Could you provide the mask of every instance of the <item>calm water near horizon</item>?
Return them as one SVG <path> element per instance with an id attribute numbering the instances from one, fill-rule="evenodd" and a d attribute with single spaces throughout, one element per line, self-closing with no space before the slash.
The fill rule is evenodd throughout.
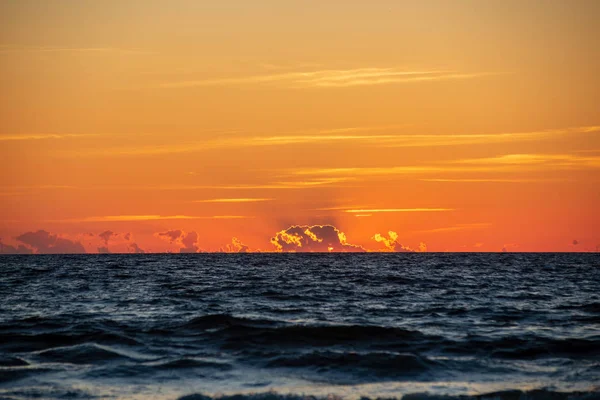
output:
<path id="1" fill-rule="evenodd" d="M 600 254 L 594 253 L 498 253 L 440 254 L 189 254 L 0 256 L 0 398 L 106 398 L 173 399 L 197 393 L 209 395 L 264 393 L 325 396 L 331 394 L 347 398 L 372 397 L 400 397 L 411 392 L 453 395 L 488 393 L 493 391 L 545 389 L 549 392 L 582 392 L 588 398 L 600 397 Z"/>

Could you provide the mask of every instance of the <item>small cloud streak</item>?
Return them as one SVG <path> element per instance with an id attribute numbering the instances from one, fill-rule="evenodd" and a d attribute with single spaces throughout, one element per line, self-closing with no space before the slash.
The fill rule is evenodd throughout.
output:
<path id="1" fill-rule="evenodd" d="M 600 126 L 588 126 L 538 131 L 482 134 L 374 134 L 375 131 L 386 131 L 397 129 L 397 126 L 375 126 L 371 127 L 356 127 L 307 131 L 273 136 L 227 136 L 217 139 L 181 144 L 166 143 L 158 145 L 125 147 L 119 147 L 104 149 L 77 150 L 77 152 L 68 152 L 64 154 L 76 157 L 89 156 L 148 156 L 185 153 L 202 152 L 217 149 L 298 145 L 340 144 L 357 144 L 388 148 L 474 145 L 483 144 L 513 143 L 519 141 L 537 141 L 560 136 L 578 134 L 587 134 L 600 131 Z M 12 134 L 11 138 L 18 137 Z"/>
<path id="2" fill-rule="evenodd" d="M 410 71 L 397 68 L 357 68 L 353 69 L 329 69 L 300 72 L 279 73 L 233 78 L 221 78 L 161 83 L 158 88 L 172 89 L 177 88 L 187 88 L 213 86 L 265 85 L 291 89 L 314 88 L 337 88 L 372 85 L 394 84 L 466 79 L 471 79 L 496 74 L 488 73 L 459 73 L 455 71 L 435 70 L 420 70 Z"/>
<path id="3" fill-rule="evenodd" d="M 216 199 L 196 200 L 193 202 L 198 203 L 243 203 L 262 202 L 271 201 L 275 199 L 269 198 L 218 198 Z"/>
<path id="4" fill-rule="evenodd" d="M 184 185 L 162 186 L 151 186 L 141 187 L 138 189 L 154 190 L 177 191 L 207 189 L 240 190 L 273 189 L 302 189 L 314 187 L 329 186 L 355 181 L 355 177 L 335 177 L 333 178 L 325 178 L 305 179 L 301 181 L 285 181 L 262 184 L 241 184 L 209 185 Z"/>
<path id="5" fill-rule="evenodd" d="M 109 53 L 132 54 L 155 54 L 155 53 L 138 49 L 131 49 L 107 47 L 69 47 L 47 46 L 32 46 L 10 45 L 0 45 L 0 54 L 24 52 L 61 53 Z"/>
<path id="6" fill-rule="evenodd" d="M 524 179 L 498 178 L 431 178 L 427 179 L 420 179 L 420 181 L 429 182 L 435 182 L 458 183 L 524 183 L 545 182 L 556 181 L 556 179 L 548 180 L 550 179 Z"/>
<path id="7" fill-rule="evenodd" d="M 570 154 L 507 154 L 501 156 L 486 158 L 458 160 L 454 163 L 470 164 L 505 165 L 531 166 L 536 165 L 569 168 L 600 168 L 600 156 L 581 156 Z"/>
<path id="8" fill-rule="evenodd" d="M 0 135 L 0 141 L 14 141 L 37 140 L 65 139 L 74 138 L 83 138 L 96 137 L 100 135 L 94 134 L 25 134 L 23 135 Z"/>
<path id="9" fill-rule="evenodd" d="M 332 225 L 318 225 L 310 226 L 306 225 L 302 226 L 296 225 L 276 233 L 271 242 L 275 247 L 276 251 L 283 252 L 365 252 L 365 249 L 360 246 L 348 243 L 345 234 Z"/>
<path id="10" fill-rule="evenodd" d="M 398 208 L 400 209 L 393 208 L 388 209 L 357 209 L 343 210 L 347 213 L 360 214 L 385 213 L 395 213 L 418 212 L 440 212 L 455 211 L 451 208 Z"/>
<path id="11" fill-rule="evenodd" d="M 89 217 L 77 219 L 53 220 L 48 222 L 82 223 L 80 222 L 126 222 L 145 221 L 168 220 L 191 220 L 214 219 L 238 219 L 255 218 L 250 216 L 225 215 L 209 216 L 198 216 L 176 215 L 169 216 L 153 215 L 118 215 L 114 216 L 103 216 Z"/>
<path id="12" fill-rule="evenodd" d="M 467 230 L 484 229 L 492 225 L 489 223 L 468 223 L 464 224 L 459 224 L 454 226 L 438 228 L 417 231 L 420 233 L 437 233 L 450 232 Z"/>

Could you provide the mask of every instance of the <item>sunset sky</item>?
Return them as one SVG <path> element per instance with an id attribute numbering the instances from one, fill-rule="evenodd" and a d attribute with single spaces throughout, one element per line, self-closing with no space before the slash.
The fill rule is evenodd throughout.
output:
<path id="1" fill-rule="evenodd" d="M 299 251 L 597 251 L 600 239 L 600 1 L 446 0 L 374 0 L 370 1 L 230 0 L 62 0 L 58 1 L 0 0 L 0 252 L 187 252 L 224 250 Z"/>

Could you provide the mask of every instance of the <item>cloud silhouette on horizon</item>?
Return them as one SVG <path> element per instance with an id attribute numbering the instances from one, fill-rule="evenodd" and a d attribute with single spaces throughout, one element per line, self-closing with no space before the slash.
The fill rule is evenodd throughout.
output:
<path id="1" fill-rule="evenodd" d="M 113 232 L 114 231 L 107 230 L 97 235 L 104 241 L 105 246 L 108 246 L 108 243 L 111 238 L 114 237 L 118 236 L 119 235 Z"/>
<path id="2" fill-rule="evenodd" d="M 199 251 L 198 242 L 198 236 L 197 232 L 193 231 L 187 233 L 180 229 L 175 230 L 171 230 L 164 232 L 156 233 L 155 235 L 160 238 L 167 241 L 172 244 L 176 244 L 180 246 L 180 253 L 196 253 Z"/>
<path id="3" fill-rule="evenodd" d="M 513 251 L 510 249 L 517 249 L 519 246 L 519 244 L 515 243 L 507 243 L 509 244 L 504 244 L 502 248 L 501 252 L 508 252 Z"/>
<path id="4" fill-rule="evenodd" d="M 17 237 L 16 240 L 20 241 L 34 250 L 39 254 L 79 254 L 86 253 L 85 249 L 80 242 L 67 239 L 43 230 L 39 230 L 35 232 L 27 232 Z"/>
<path id="5" fill-rule="evenodd" d="M 112 252 L 106 246 L 102 246 L 97 248 L 99 254 L 109 254 Z"/>
<path id="6" fill-rule="evenodd" d="M 419 252 L 427 252 L 427 245 L 423 242 L 420 243 L 418 249 L 413 249 L 398 242 L 398 236 L 397 232 L 389 230 L 388 233 L 388 238 L 384 235 L 377 233 L 371 238 L 379 243 L 383 243 L 385 247 L 385 251 L 396 252 L 404 252 L 408 253 Z"/>
<path id="7" fill-rule="evenodd" d="M 224 247 L 220 248 L 220 252 L 231 253 L 241 253 L 254 252 L 254 250 L 251 250 L 248 245 L 243 244 L 241 240 L 236 237 L 233 237 L 230 244 L 226 244 Z"/>
<path id="8" fill-rule="evenodd" d="M 11 245 L 3 244 L 0 238 L 0 254 L 32 254 L 33 252 L 31 249 L 23 245 L 19 245 L 16 247 Z"/>
<path id="9" fill-rule="evenodd" d="M 312 226 L 304 225 L 303 226 L 295 225 L 276 233 L 271 242 L 275 247 L 277 251 L 284 252 L 365 252 L 366 250 L 360 246 L 348 243 L 345 234 L 332 225 L 316 225 Z"/>
<path id="10" fill-rule="evenodd" d="M 138 245 L 137 243 L 132 243 L 128 245 L 128 249 L 133 253 L 136 254 L 142 254 L 146 253 L 145 250 L 141 249 Z"/>

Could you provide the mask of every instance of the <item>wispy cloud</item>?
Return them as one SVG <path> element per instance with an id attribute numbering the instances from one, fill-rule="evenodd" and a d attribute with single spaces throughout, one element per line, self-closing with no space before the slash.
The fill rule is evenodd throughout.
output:
<path id="1" fill-rule="evenodd" d="M 354 69 L 328 69 L 299 72 L 280 73 L 231 78 L 224 78 L 192 80 L 173 82 L 167 82 L 158 86 L 162 88 L 184 88 L 210 86 L 230 86 L 259 84 L 290 88 L 328 88 L 405 83 L 430 81 L 468 79 L 490 75 L 490 73 L 460 73 L 455 71 L 439 70 L 406 70 L 398 68 L 356 68 Z"/>
<path id="2" fill-rule="evenodd" d="M 455 211 L 451 208 L 385 208 L 383 209 L 354 209 L 344 210 L 345 213 L 360 214 L 385 213 L 402 213 L 425 212 L 440 212 Z"/>
<path id="3" fill-rule="evenodd" d="M 288 172 L 292 175 L 303 176 L 353 176 L 404 175 L 460 173 L 510 172 L 559 170 L 580 169 L 593 169 L 600 168 L 600 156 L 581 156 L 569 154 L 509 154 L 494 157 L 482 158 L 462 159 L 427 165 L 411 166 L 371 167 L 318 168 L 293 169 Z M 472 182 L 525 182 L 520 179 L 500 178 L 450 179 L 437 178 L 433 179 L 421 179 L 425 180 L 443 182 L 459 181 Z"/>
<path id="4" fill-rule="evenodd" d="M 325 143 L 342 142 L 370 142 L 382 140 L 390 140 L 395 137 L 391 135 L 339 135 L 308 134 L 304 135 L 292 135 L 253 137 L 231 137 L 192 143 L 155 145 L 151 146 L 143 146 L 121 147 L 106 149 L 95 149 L 87 151 L 80 151 L 70 154 L 74 156 L 88 156 L 92 155 L 103 156 L 146 156 L 170 154 L 190 153 L 199 152 L 223 148 L 236 148 L 259 147 Z"/>
<path id="5" fill-rule="evenodd" d="M 596 168 L 600 167 L 600 156 L 582 156 L 570 154 L 508 154 L 494 157 L 457 160 L 456 163 L 464 164 L 489 165 L 510 165 L 533 166 L 538 166 L 575 167 L 587 167 Z"/>
<path id="6" fill-rule="evenodd" d="M 69 190 L 76 189 L 76 186 L 64 185 L 18 185 L 16 186 L 0 187 L 0 196 L 15 196 L 31 194 L 32 191 L 43 190 Z"/>
<path id="7" fill-rule="evenodd" d="M 133 54 L 155 54 L 152 52 L 139 49 L 133 49 L 109 47 L 80 47 L 58 46 L 34 46 L 12 45 L 6 44 L 4 45 L 0 45 L 0 54 L 8 53 L 29 52 L 56 53 L 110 53 Z"/>
<path id="8" fill-rule="evenodd" d="M 110 216 L 97 216 L 74 219 L 52 220 L 47 222 L 71 222 L 75 223 L 88 222 L 105 222 L 146 221 L 169 220 L 190 220 L 213 219 L 238 219 L 255 218 L 251 216 L 228 215 L 208 216 L 171 215 L 170 216 L 154 215 L 112 215 Z"/>
<path id="9" fill-rule="evenodd" d="M 274 189 L 301 189 L 315 187 L 336 185 L 339 184 L 355 181 L 355 177 L 328 177 L 324 178 L 316 178 L 304 179 L 300 181 L 283 181 L 260 184 L 234 184 L 212 185 L 180 185 L 158 186 L 150 186 L 138 187 L 138 189 L 153 190 L 179 191 L 213 189 L 236 190 Z"/>
<path id="10" fill-rule="evenodd" d="M 521 132 L 492 133 L 488 134 L 413 134 L 399 135 L 395 136 L 384 145 L 388 147 L 413 147 L 446 146 L 509 143 L 541 140 L 554 137 L 572 134 L 584 134 L 598 132 L 600 131 L 600 126 L 584 126 L 582 127 L 572 127 L 560 129 L 541 130 L 537 131 Z"/>
<path id="11" fill-rule="evenodd" d="M 192 202 L 199 203 L 242 203 L 263 202 L 275 200 L 272 198 L 217 198 L 215 199 L 196 200 Z"/>
<path id="12" fill-rule="evenodd" d="M 449 146 L 507 143 L 546 140 L 566 135 L 585 134 L 600 132 L 600 126 L 589 126 L 526 132 L 479 134 L 392 134 L 384 132 L 401 129 L 397 126 L 376 126 L 372 127 L 353 127 L 295 132 L 283 135 L 263 136 L 234 136 L 230 135 L 216 139 L 176 144 L 169 143 L 147 146 L 116 147 L 112 148 L 81 150 L 67 154 L 78 157 L 87 156 L 145 156 L 200 152 L 224 148 L 239 148 L 296 145 L 345 144 L 357 144 L 375 147 L 416 147 Z"/>
<path id="13" fill-rule="evenodd" d="M 429 182 L 436 182 L 459 183 L 522 183 L 547 182 L 554 182 L 558 179 L 530 179 L 508 178 L 426 178 L 424 179 L 420 179 L 420 181 Z"/>
<path id="14" fill-rule="evenodd" d="M 96 137 L 100 135 L 96 134 L 21 134 L 23 135 L 18 134 L 6 135 L 0 134 L 0 141 L 10 141 L 33 140 L 41 140 L 58 139 L 79 138 Z"/>
<path id="15" fill-rule="evenodd" d="M 435 212 L 452 211 L 455 209 L 443 208 L 376 208 L 361 206 L 337 206 L 333 207 L 326 207 L 314 209 L 317 211 L 340 211 L 346 213 L 354 214 L 355 216 L 360 217 L 370 216 L 374 213 L 399 213 L 422 212 Z"/>
<path id="16" fill-rule="evenodd" d="M 457 231 L 470 230 L 483 229 L 491 226 L 491 223 L 466 223 L 462 224 L 458 224 L 453 226 L 422 230 L 417 231 L 415 232 L 422 233 L 434 233 L 453 232 Z"/>

